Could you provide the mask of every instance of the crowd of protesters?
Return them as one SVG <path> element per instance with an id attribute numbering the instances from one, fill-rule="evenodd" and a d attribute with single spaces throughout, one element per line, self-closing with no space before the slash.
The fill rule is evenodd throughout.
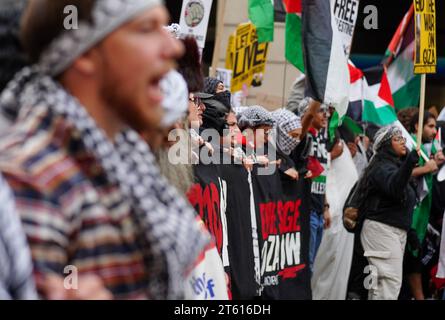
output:
<path id="1" fill-rule="evenodd" d="M 333 161 L 337 161 L 345 151 L 351 155 L 360 178 L 346 205 L 359 208 L 360 217 L 354 220 L 354 251 L 346 299 L 407 299 L 444 298 L 445 246 L 440 244 L 445 203 L 445 183 L 437 178 L 444 161 L 441 116 L 426 112 L 420 129 L 417 109 L 404 109 L 399 114 L 400 120 L 415 141 L 418 130 L 422 130 L 421 152 L 408 149 L 403 129 L 395 125 L 379 128 L 371 124 L 359 123 L 364 132 L 358 135 L 344 124 L 330 134 L 329 119 L 333 111 L 329 106 L 304 97 L 303 77 L 297 80 L 286 108 L 270 110 L 258 105 L 233 108 L 230 90 L 218 78 L 204 78 L 198 45 L 193 38 L 179 39 L 177 25 L 167 27 L 168 15 L 160 0 L 129 1 L 123 0 L 77 0 L 7 1 L 0 2 L 0 111 L 1 115 L 0 164 L 0 299 L 166 299 L 197 298 L 197 292 L 186 286 L 198 266 L 213 272 L 220 299 L 228 299 L 227 280 L 211 234 L 204 226 L 187 199 L 187 194 L 194 182 L 194 165 L 211 163 L 240 164 L 249 172 L 254 165 L 276 169 L 290 180 L 311 180 L 309 267 L 312 273 L 324 232 L 333 222 L 326 193 L 327 177 Z M 79 29 L 64 30 L 64 6 L 74 3 L 79 9 Z M 66 266 L 74 266 L 79 275 L 76 291 L 66 287 Z M 376 285 L 366 289 L 363 279 L 365 265 L 373 266 L 377 273 Z"/>

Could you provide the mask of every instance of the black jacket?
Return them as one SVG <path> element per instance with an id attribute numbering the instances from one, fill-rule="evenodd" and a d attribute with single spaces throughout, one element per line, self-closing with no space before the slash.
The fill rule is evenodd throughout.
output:
<path id="1" fill-rule="evenodd" d="M 366 214 L 366 218 L 408 231 L 411 227 L 413 211 L 416 204 L 416 193 L 414 184 L 410 183 L 412 172 L 418 161 L 418 154 L 413 150 L 402 162 L 392 155 L 388 153 L 383 153 L 376 155 L 377 159 L 369 173 L 370 191 L 374 200 L 375 206 L 369 205 Z"/>

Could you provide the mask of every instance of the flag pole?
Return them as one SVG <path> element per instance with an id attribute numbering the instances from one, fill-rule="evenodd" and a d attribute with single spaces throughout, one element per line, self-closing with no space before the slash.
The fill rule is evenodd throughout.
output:
<path id="1" fill-rule="evenodd" d="M 417 137 L 417 151 L 420 151 L 421 147 L 422 140 L 423 126 L 424 113 L 425 105 L 425 101 L 426 81 L 426 74 L 421 74 L 421 86 L 420 95 L 419 116 L 418 122 Z"/>
<path id="2" fill-rule="evenodd" d="M 216 28 L 215 43 L 212 61 L 212 66 L 210 72 L 210 76 L 215 78 L 216 74 L 216 69 L 218 65 L 220 49 L 222 40 L 222 36 L 224 23 L 224 15 L 226 7 L 226 0 L 219 0 L 217 6 L 217 17 Z"/>

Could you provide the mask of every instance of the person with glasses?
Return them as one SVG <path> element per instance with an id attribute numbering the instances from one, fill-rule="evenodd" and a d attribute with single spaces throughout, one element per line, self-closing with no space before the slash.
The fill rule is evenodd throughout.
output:
<path id="1" fill-rule="evenodd" d="M 372 280 L 368 288 L 370 300 L 394 300 L 398 298 L 402 283 L 404 253 L 409 234 L 412 232 L 411 227 L 414 208 L 417 200 L 415 182 L 410 178 L 419 158 L 416 150 L 409 152 L 406 145 L 406 139 L 398 126 L 392 125 L 379 130 L 375 137 L 374 148 L 375 154 L 369 165 L 365 170 L 361 179 L 366 194 L 371 196 L 367 199 L 365 216 L 360 236 L 364 251 L 364 255 L 369 262 Z"/>
<path id="2" fill-rule="evenodd" d="M 212 97 L 212 95 L 204 93 L 198 93 L 190 93 L 189 96 L 188 119 L 191 125 L 191 128 L 198 132 L 203 123 L 203 114 L 206 108 L 204 102 L 203 104 L 203 99 L 208 99 Z"/>

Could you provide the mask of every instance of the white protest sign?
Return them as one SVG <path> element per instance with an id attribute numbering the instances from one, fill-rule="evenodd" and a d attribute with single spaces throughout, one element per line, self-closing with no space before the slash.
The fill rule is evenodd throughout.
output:
<path id="1" fill-rule="evenodd" d="M 184 0 L 181 12 L 180 20 L 180 24 L 181 30 L 180 37 L 183 38 L 187 36 L 191 36 L 195 38 L 201 50 L 205 47 L 205 44 L 209 19 L 211 11 L 212 5 L 213 0 Z"/>
<path id="2" fill-rule="evenodd" d="M 359 0 L 331 0 L 332 13 L 335 19 L 339 32 L 341 36 L 344 49 L 346 55 L 348 58 L 350 54 L 353 36 L 359 10 Z"/>
<path id="3" fill-rule="evenodd" d="M 216 71 L 216 78 L 223 82 L 225 87 L 228 89 L 232 88 L 231 87 L 231 83 L 233 71 L 228 69 L 221 68 L 217 68 Z"/>

